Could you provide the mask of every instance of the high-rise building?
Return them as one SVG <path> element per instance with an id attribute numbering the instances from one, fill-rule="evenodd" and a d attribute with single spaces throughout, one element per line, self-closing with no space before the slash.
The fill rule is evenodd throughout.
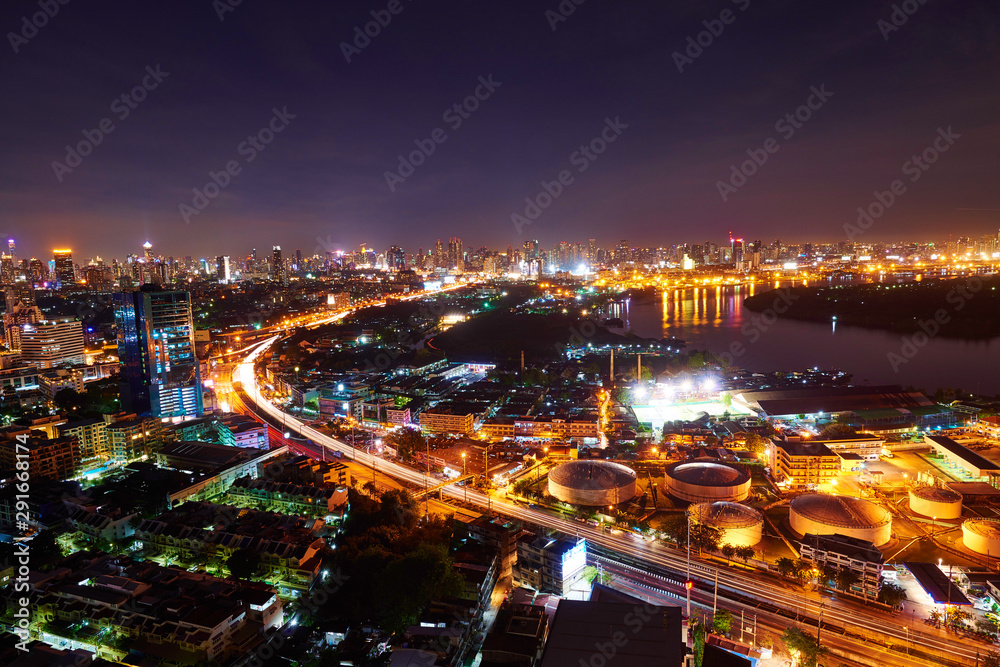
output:
<path id="1" fill-rule="evenodd" d="M 447 265 L 447 261 L 441 240 L 437 239 L 434 252 L 434 268 L 445 268 Z"/>
<path id="2" fill-rule="evenodd" d="M 455 269 L 460 271 L 464 270 L 464 253 L 461 239 L 457 237 L 450 237 L 448 245 L 448 268 Z"/>
<path id="3" fill-rule="evenodd" d="M 284 265 L 282 259 L 281 246 L 273 246 L 272 252 L 271 271 L 271 279 L 278 282 L 284 282 Z"/>
<path id="4" fill-rule="evenodd" d="M 35 323 L 22 325 L 20 332 L 20 348 L 22 359 L 25 363 L 42 368 L 49 368 L 66 364 L 81 364 L 85 362 L 83 329 L 82 322 L 78 320 L 47 321 L 43 320 Z"/>
<path id="5" fill-rule="evenodd" d="M 129 411 L 151 415 L 157 418 L 190 417 L 201 415 L 203 411 L 201 380 L 198 360 L 195 355 L 194 331 L 190 293 L 181 291 L 165 291 L 145 285 L 140 291 L 115 294 L 115 320 L 118 337 L 118 350 L 121 367 L 119 390 L 123 408 Z"/>
<path id="6" fill-rule="evenodd" d="M 218 256 L 216 259 L 216 273 L 217 279 L 221 282 L 229 283 L 231 279 L 230 258 L 227 256 Z"/>
<path id="7" fill-rule="evenodd" d="M 12 284 L 15 280 L 15 267 L 13 257 L 5 252 L 4 254 L 0 255 L 0 282 L 7 284 Z"/>
<path id="8" fill-rule="evenodd" d="M 65 289 L 74 286 L 76 280 L 75 271 L 71 249 L 57 249 L 53 251 L 54 255 L 54 271 L 58 289 Z"/>
<path id="9" fill-rule="evenodd" d="M 401 271 L 406 268 L 405 255 L 404 251 L 398 246 L 393 245 L 390 248 L 386 256 L 388 269 L 392 270 Z"/>

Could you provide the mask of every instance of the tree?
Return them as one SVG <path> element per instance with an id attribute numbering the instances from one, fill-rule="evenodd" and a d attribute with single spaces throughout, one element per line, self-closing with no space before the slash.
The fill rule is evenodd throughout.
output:
<path id="1" fill-rule="evenodd" d="M 728 636 L 731 629 L 733 618 L 731 612 L 724 610 L 718 610 L 712 621 L 712 629 L 714 633 L 726 636 Z"/>
<path id="2" fill-rule="evenodd" d="M 756 557 L 756 551 L 753 546 L 745 545 L 747 546 L 743 546 L 737 547 L 736 554 L 742 561 L 746 564 L 749 559 Z"/>
<path id="3" fill-rule="evenodd" d="M 796 577 L 798 574 L 798 566 L 795 560 L 787 557 L 782 557 L 776 560 L 776 565 L 780 574 L 787 577 Z"/>
<path id="4" fill-rule="evenodd" d="M 718 550 L 722 535 L 720 530 L 703 524 L 694 524 L 691 529 L 691 543 L 692 547 L 697 547 L 700 554 L 702 550 L 712 551 Z"/>
<path id="5" fill-rule="evenodd" d="M 586 566 L 583 572 L 583 577 L 588 583 L 593 584 L 598 578 L 599 573 L 600 575 L 600 580 L 598 583 L 606 584 L 611 582 L 612 578 L 611 574 L 599 571 L 595 566 Z"/>
<path id="6" fill-rule="evenodd" d="M 244 548 L 240 548 L 233 552 L 232 556 L 226 561 L 226 566 L 232 576 L 241 579 L 250 579 L 257 574 L 260 564 L 260 555 L 255 551 Z"/>
<path id="7" fill-rule="evenodd" d="M 1000 653 L 991 650 L 983 656 L 983 661 L 982 663 L 983 667 L 1000 667 Z"/>
<path id="8" fill-rule="evenodd" d="M 816 667 L 820 655 L 826 652 L 818 643 L 816 637 L 809 633 L 797 628 L 789 628 L 783 633 L 782 638 L 790 652 L 798 652 L 800 662 L 798 663 L 804 667 Z"/>
<path id="9" fill-rule="evenodd" d="M 733 560 L 736 554 L 737 547 L 729 543 L 724 543 L 720 550 L 724 557 L 729 560 Z"/>
<path id="10" fill-rule="evenodd" d="M 769 441 L 756 433 L 748 433 L 745 440 L 745 446 L 748 451 L 755 454 L 759 454 L 765 451 Z"/>
<path id="11" fill-rule="evenodd" d="M 32 566 L 44 571 L 48 570 L 63 557 L 62 551 L 57 542 L 53 530 L 49 529 L 40 532 L 34 536 L 29 545 L 30 546 L 31 562 Z"/>
<path id="12" fill-rule="evenodd" d="M 853 586 L 858 583 L 861 579 L 859 575 L 851 570 L 845 568 L 837 571 L 834 577 L 837 587 L 844 591 L 850 591 Z"/>
<path id="13" fill-rule="evenodd" d="M 400 459 L 407 462 L 412 461 L 414 454 L 418 451 L 422 451 L 426 448 L 427 444 L 426 440 L 419 430 L 403 427 L 389 434 L 386 439 L 396 450 Z"/>
<path id="14" fill-rule="evenodd" d="M 831 440 L 852 438 L 857 435 L 856 430 L 848 424 L 842 423 L 833 423 L 828 425 L 820 432 L 820 439 L 827 439 Z"/>

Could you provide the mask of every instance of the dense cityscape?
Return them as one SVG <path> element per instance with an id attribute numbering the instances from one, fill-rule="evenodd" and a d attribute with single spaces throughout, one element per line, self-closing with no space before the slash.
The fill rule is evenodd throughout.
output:
<path id="1" fill-rule="evenodd" d="M 467 250 L 456 236 L 410 253 L 400 247 L 250 252 L 206 258 L 161 256 L 149 241 L 123 259 L 75 259 L 71 248 L 55 249 L 50 260 L 22 256 L 15 238 L 0 259 L 5 294 L 1 462 L 8 477 L 0 507 L 6 540 L 5 605 L 9 665 L 21 654 L 135 664 L 526 664 L 568 664 L 591 651 L 578 637 L 625 605 L 649 649 L 610 643 L 615 652 L 655 650 L 668 664 L 726 654 L 758 665 L 813 654 L 861 661 L 884 653 L 942 664 L 968 664 L 997 640 L 1000 468 L 1000 396 L 951 387 L 859 386 L 845 368 L 745 368 L 736 349 L 697 349 L 665 325 L 656 336 L 638 336 L 628 321 L 642 305 L 698 309 L 706 291 L 742 290 L 768 307 L 741 314 L 740 345 L 749 348 L 779 318 L 795 318 L 801 289 L 923 288 L 993 300 L 1000 234 L 938 243 L 797 244 L 730 241 L 654 248 L 575 243 Z M 954 311 L 936 327 L 961 338 L 957 307 L 941 295 L 933 306 Z M 904 333 L 934 337 L 934 315 Z"/>
<path id="2" fill-rule="evenodd" d="M 1 53 L 0 266 L 0 666 L 19 667 L 1000 667 L 1000 204 L 997 200 L 1000 14 L 996 1 L 844 0 L 840 2 L 500 0 L 108 3 L 14 0 L 0 6 L 7 50 Z"/>

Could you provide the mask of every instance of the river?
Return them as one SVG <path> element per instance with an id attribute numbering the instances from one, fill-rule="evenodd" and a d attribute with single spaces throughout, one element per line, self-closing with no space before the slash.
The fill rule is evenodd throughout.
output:
<path id="1" fill-rule="evenodd" d="M 937 337 L 929 339 L 921 348 L 904 348 L 903 335 L 887 331 L 779 319 L 769 325 L 743 306 L 743 299 L 771 286 L 746 284 L 737 286 L 677 289 L 664 292 L 653 298 L 634 298 L 625 303 L 606 307 L 607 316 L 620 317 L 636 335 L 647 337 L 675 337 L 686 341 L 689 349 L 703 349 L 718 355 L 736 349 L 734 365 L 753 371 L 801 370 L 805 368 L 838 369 L 851 373 L 855 383 L 913 385 L 932 393 L 939 387 L 954 387 L 985 394 L 1000 394 L 1000 338 L 983 341 L 967 341 Z"/>

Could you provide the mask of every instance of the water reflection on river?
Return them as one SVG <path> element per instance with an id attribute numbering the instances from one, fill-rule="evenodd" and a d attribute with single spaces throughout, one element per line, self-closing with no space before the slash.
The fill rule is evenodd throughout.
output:
<path id="1" fill-rule="evenodd" d="M 888 357 L 890 353 L 900 354 L 903 343 L 901 334 L 868 329 L 785 320 L 778 320 L 768 326 L 760 320 L 760 315 L 744 308 L 743 299 L 754 294 L 771 289 L 774 285 L 746 284 L 737 286 L 716 286 L 670 290 L 645 298 L 633 298 L 628 303 L 608 306 L 607 316 L 621 318 L 636 335 L 647 337 L 676 337 L 687 341 L 689 349 L 706 349 L 716 354 L 732 350 L 732 343 L 740 343 L 745 350 L 733 363 L 752 371 L 791 370 L 813 367 L 842 369 L 852 374 L 857 383 L 915 385 L 931 392 L 940 387 L 960 387 L 966 390 L 1000 395 L 1000 338 L 984 341 L 964 341 L 939 337 L 932 339 L 910 360 L 894 369 Z"/>

